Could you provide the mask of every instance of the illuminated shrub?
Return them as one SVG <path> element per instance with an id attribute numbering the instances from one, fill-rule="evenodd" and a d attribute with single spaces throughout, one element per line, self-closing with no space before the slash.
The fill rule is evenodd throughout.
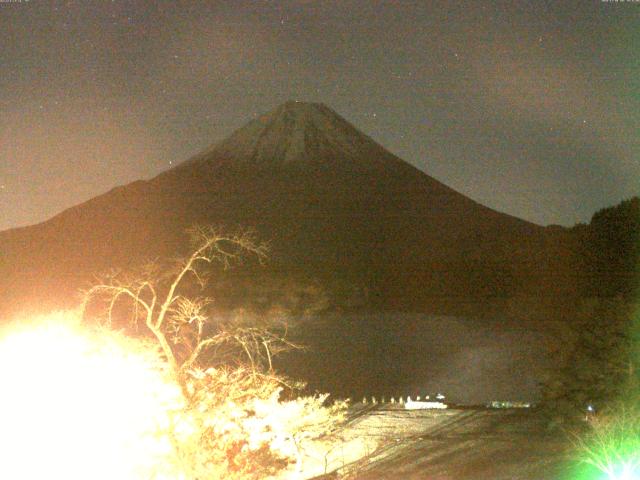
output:
<path id="1" fill-rule="evenodd" d="M 589 428 L 584 434 L 576 436 L 575 443 L 579 461 L 595 468 L 611 480 L 630 480 L 640 478 L 640 410 L 637 404 L 630 405 L 620 405 L 616 408 L 611 408 L 606 414 L 602 414 L 592 417 L 589 422 Z"/>
<path id="2" fill-rule="evenodd" d="M 345 404 L 340 402 L 325 407 L 327 395 L 281 400 L 282 388 L 281 379 L 271 376 L 257 375 L 243 368 L 231 369 L 213 369 L 197 372 L 190 386 L 194 389 L 191 406 L 186 412 L 191 433 L 188 437 L 177 442 L 177 460 L 190 478 L 260 479 L 284 470 L 302 471 L 305 445 L 330 431 L 344 418 Z"/>

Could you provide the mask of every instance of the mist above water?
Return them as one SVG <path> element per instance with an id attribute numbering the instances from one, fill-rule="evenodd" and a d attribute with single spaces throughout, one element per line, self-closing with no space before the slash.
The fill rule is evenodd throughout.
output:
<path id="1" fill-rule="evenodd" d="M 390 397 L 424 395 L 439 392 L 446 394 L 449 401 L 465 404 L 482 404 L 494 400 L 536 401 L 540 397 L 539 383 L 548 364 L 545 345 L 547 339 L 545 335 L 509 321 L 414 314 L 371 314 L 341 315 L 333 314 L 328 317 L 313 319 L 299 326 L 297 335 L 308 347 L 307 351 L 294 353 L 284 360 L 283 368 L 292 374 L 307 379 L 310 388 L 360 400 L 363 396 Z"/>

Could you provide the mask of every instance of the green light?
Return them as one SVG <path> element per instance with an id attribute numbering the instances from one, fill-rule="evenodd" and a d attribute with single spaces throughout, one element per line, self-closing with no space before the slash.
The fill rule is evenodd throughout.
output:
<path id="1" fill-rule="evenodd" d="M 569 479 L 574 480 L 640 480 L 640 410 L 635 406 L 630 407 L 623 404 L 618 404 L 617 408 L 612 408 L 605 414 L 598 415 L 590 421 L 589 430 L 586 435 L 577 435 L 575 440 L 576 462 L 579 467 Z"/>
<path id="2" fill-rule="evenodd" d="M 640 470 L 635 466 L 631 464 L 627 464 L 623 462 L 617 466 L 611 465 L 606 466 L 606 472 L 598 467 L 591 465 L 580 464 L 571 469 L 569 474 L 563 480 L 640 480 Z"/>

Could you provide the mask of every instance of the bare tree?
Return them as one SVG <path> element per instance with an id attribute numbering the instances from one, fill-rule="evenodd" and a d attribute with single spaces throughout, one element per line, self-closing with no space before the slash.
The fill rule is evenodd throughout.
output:
<path id="1" fill-rule="evenodd" d="M 195 285 L 201 293 L 206 285 L 211 264 L 218 263 L 225 269 L 247 256 L 255 256 L 261 263 L 267 258 L 268 246 L 264 243 L 258 242 L 253 233 L 246 230 L 230 235 L 210 226 L 206 227 L 195 227 L 189 230 L 193 246 L 191 254 L 177 261 L 173 268 L 162 269 L 156 264 L 147 265 L 135 274 L 112 273 L 101 282 L 84 292 L 83 311 L 97 304 L 103 308 L 105 321 L 110 325 L 116 321 L 115 317 L 124 310 L 128 313 L 130 325 L 138 329 L 141 323 L 153 335 L 188 399 L 194 394 L 188 386 L 188 379 L 195 369 L 209 366 L 234 364 L 251 376 L 268 375 L 273 371 L 272 356 L 295 345 L 286 340 L 286 331 L 277 333 L 267 328 L 211 316 L 208 310 L 212 300 L 204 296 L 187 294 L 187 290 Z M 205 366 L 202 360 L 206 356 L 210 363 Z"/>
<path id="2" fill-rule="evenodd" d="M 212 314 L 212 299 L 202 295 L 213 263 L 218 263 L 224 270 L 248 255 L 263 263 L 269 249 L 249 231 L 227 234 L 210 227 L 199 227 L 189 230 L 193 243 L 191 253 L 168 268 L 155 264 L 146 265 L 136 273 L 115 272 L 84 292 L 83 310 L 86 316 L 98 312 L 107 326 L 119 326 L 124 322 L 135 330 L 144 332 L 154 339 L 181 389 L 186 401 L 184 409 L 171 413 L 167 433 L 174 448 L 170 462 L 189 478 L 217 478 L 231 480 L 255 480 L 269 476 L 294 464 L 298 470 L 302 468 L 304 447 L 335 428 L 344 419 L 345 401 L 325 406 L 326 395 L 281 399 L 282 388 L 301 389 L 305 384 L 293 382 L 274 371 L 273 356 L 296 346 L 286 339 L 286 324 L 277 326 L 250 315 L 230 316 Z"/>

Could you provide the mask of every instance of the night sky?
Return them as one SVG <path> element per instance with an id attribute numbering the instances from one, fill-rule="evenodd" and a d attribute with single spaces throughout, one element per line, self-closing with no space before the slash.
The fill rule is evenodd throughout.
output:
<path id="1" fill-rule="evenodd" d="M 118 185 L 158 174 L 226 136 L 250 119 L 289 99 L 323 102 L 400 157 L 480 203 L 537 223 L 570 225 L 588 220 L 594 211 L 640 192 L 640 2 L 566 1 L 414 1 L 185 1 L 113 0 L 92 1 L 0 0 L 0 230 L 42 221 L 61 211 Z"/>

